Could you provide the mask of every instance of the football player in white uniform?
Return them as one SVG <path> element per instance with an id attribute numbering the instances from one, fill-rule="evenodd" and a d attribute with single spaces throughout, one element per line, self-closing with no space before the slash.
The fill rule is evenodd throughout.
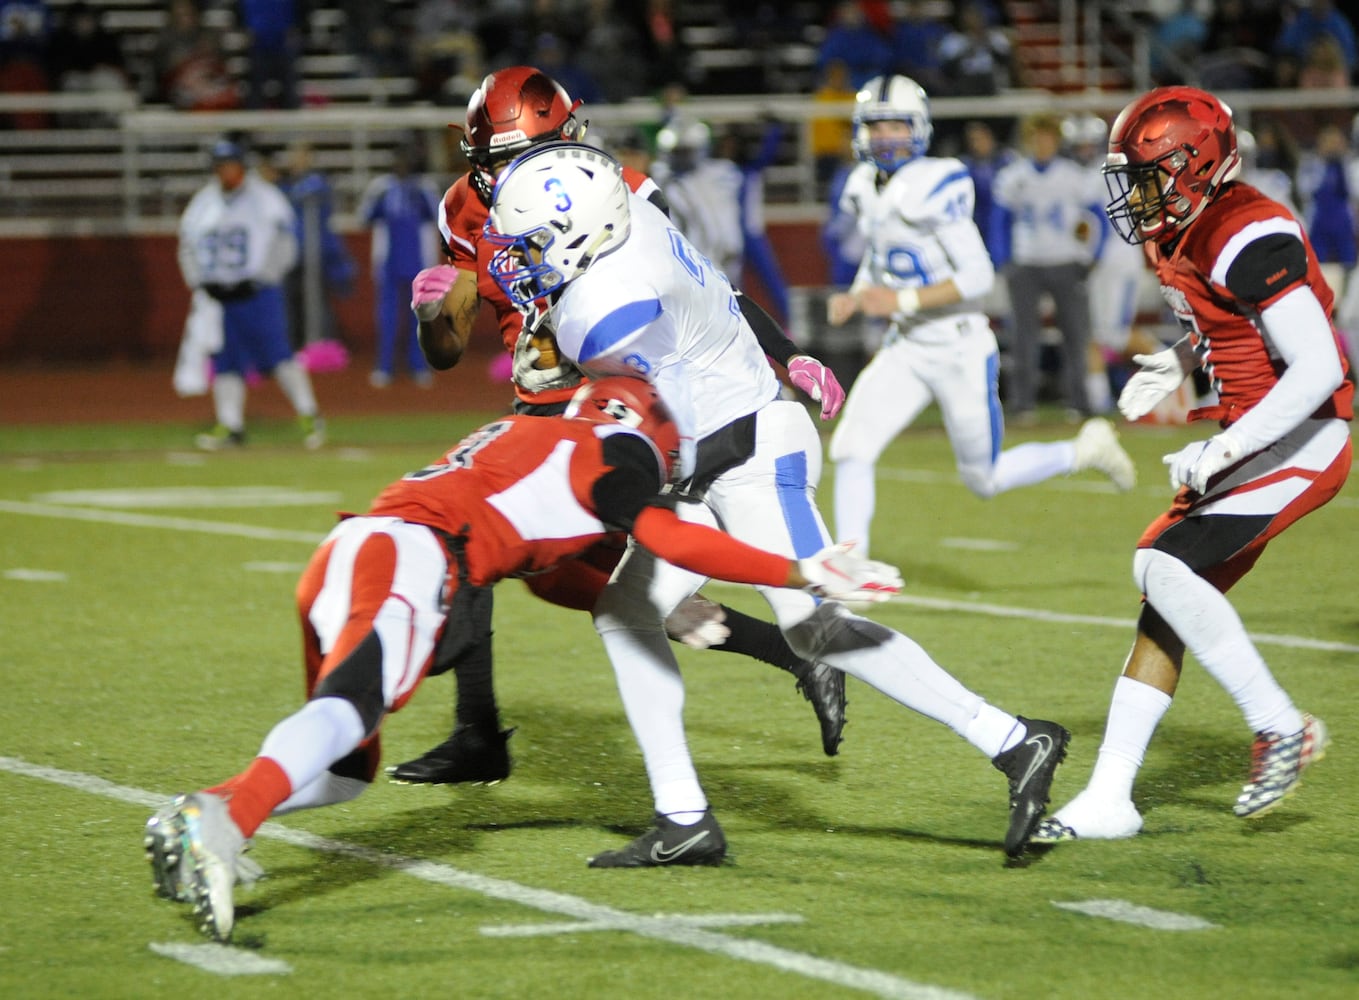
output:
<path id="1" fill-rule="evenodd" d="M 780 400 L 779 386 L 726 278 L 654 206 L 629 192 L 616 160 L 586 145 L 563 143 L 537 147 L 516 160 L 497 182 L 485 239 L 499 245 L 489 272 L 512 300 L 554 328 L 559 350 L 589 375 L 640 374 L 655 384 L 680 429 L 680 484 L 674 493 L 677 510 L 685 520 L 715 523 L 740 540 L 789 556 L 814 554 L 828 545 L 828 535 L 814 501 L 821 464 L 821 440 L 802 403 Z M 667 614 L 704 581 L 632 545 L 592 611 L 615 671 L 623 703 L 643 755 L 655 799 L 656 825 L 634 842 L 591 859 L 594 867 L 646 867 L 670 864 L 718 864 L 727 850 L 689 755 L 682 717 L 684 687 L 662 623 Z M 1017 854 L 1042 814 L 1053 772 L 1064 755 L 1069 733 L 1056 723 L 1015 718 L 962 686 L 912 640 L 835 603 L 760 587 L 791 647 L 800 654 L 857 677 L 900 703 L 949 726 L 984 753 L 1010 780 L 1010 816 L 1005 850 Z"/>
<path id="2" fill-rule="evenodd" d="M 1090 419 L 1072 441 L 1024 444 L 1002 452 L 1003 418 L 998 391 L 999 349 L 981 301 L 994 285 L 994 268 L 973 217 L 974 185 L 965 165 L 957 159 L 927 156 L 932 130 L 926 94 L 913 80 L 900 75 L 872 79 L 856 96 L 853 145 L 860 164 L 849 177 L 841 198 L 841 208 L 855 215 L 868 247 L 851 288 L 828 299 L 828 321 L 838 327 L 858 312 L 892 319 L 886 342 L 854 382 L 828 451 L 835 464 L 835 503 L 837 538 L 857 541 L 866 552 L 875 501 L 874 467 L 885 447 L 933 401 L 939 405 L 963 483 L 981 499 L 1056 476 L 1091 469 L 1107 474 L 1122 491 L 1135 485 L 1135 469 L 1107 420 Z"/>

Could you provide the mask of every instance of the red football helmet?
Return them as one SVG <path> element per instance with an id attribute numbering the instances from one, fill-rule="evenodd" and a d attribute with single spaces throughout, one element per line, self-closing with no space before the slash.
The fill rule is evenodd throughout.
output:
<path id="1" fill-rule="evenodd" d="M 469 100 L 461 148 L 472 166 L 470 182 L 482 201 L 489 207 L 494 186 L 496 166 L 509 161 L 536 144 L 560 140 L 579 141 L 585 134 L 586 123 L 578 122 L 573 113 L 583 102 L 573 101 L 561 86 L 543 72 L 531 66 L 513 66 L 487 75 Z"/>
<path id="2" fill-rule="evenodd" d="M 679 431 L 654 385 L 644 379 L 625 376 L 610 376 L 585 383 L 573 396 L 564 414 L 566 418 L 605 424 L 616 422 L 639 431 L 649 439 L 655 447 L 662 462 L 664 480 L 669 481 L 678 460 L 679 446 Z"/>
<path id="3" fill-rule="evenodd" d="M 1116 119 L 1110 133 L 1107 159 L 1103 171 L 1111 198 L 1105 210 L 1117 232 L 1129 243 L 1166 242 L 1187 227 L 1241 168 L 1231 110 L 1213 95 L 1191 87 L 1174 86 L 1155 89 L 1128 105 Z"/>

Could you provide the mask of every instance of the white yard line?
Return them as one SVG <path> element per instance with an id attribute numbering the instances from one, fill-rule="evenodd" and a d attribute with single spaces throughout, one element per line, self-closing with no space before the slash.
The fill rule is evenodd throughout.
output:
<path id="1" fill-rule="evenodd" d="M 150 950 L 158 954 L 195 967 L 210 973 L 223 976 L 258 975 L 283 975 L 292 972 L 291 966 L 281 960 L 266 958 L 252 951 L 219 944 L 192 944 L 168 942 L 149 944 Z"/>
<path id="2" fill-rule="evenodd" d="M 440 863 L 389 853 L 269 822 L 259 829 L 255 836 L 283 841 L 297 847 L 350 857 L 432 883 L 473 893 L 589 924 L 608 924 L 617 930 L 671 945 L 686 947 L 897 1000 L 976 1000 L 974 995 L 787 949 L 754 940 L 729 937 L 668 915 L 634 914 L 574 896 L 462 870 Z M 0 771 L 45 781 L 90 794 L 154 809 L 164 805 L 169 796 L 110 782 L 96 776 L 39 765 L 11 757 L 0 757 Z"/>
<path id="3" fill-rule="evenodd" d="M 1053 901 L 1052 905 L 1059 909 L 1164 931 L 1187 931 L 1213 929 L 1219 925 L 1192 915 L 1153 909 L 1117 899 L 1099 899 L 1093 900 L 1065 902 Z"/>
<path id="4" fill-rule="evenodd" d="M 0 500 L 0 513 L 78 520 L 89 522 L 243 537 L 271 541 L 288 541 L 316 545 L 324 538 L 324 533 L 283 530 L 251 525 L 89 508 Z M 1053 611 L 902 594 L 892 598 L 892 602 L 936 610 L 1059 623 L 1118 628 L 1130 632 L 1137 626 L 1133 619 L 1071 614 Z M 1258 644 L 1333 652 L 1359 653 L 1359 645 L 1290 635 L 1250 633 L 1251 640 Z M 717 586 L 744 586 L 715 582 Z"/>

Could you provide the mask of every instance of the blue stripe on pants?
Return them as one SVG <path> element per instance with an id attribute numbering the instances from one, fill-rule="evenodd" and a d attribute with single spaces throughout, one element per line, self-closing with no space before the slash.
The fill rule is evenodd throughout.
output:
<path id="1" fill-rule="evenodd" d="M 800 451 L 777 458 L 775 465 L 777 494 L 781 511 L 797 557 L 804 558 L 814 554 L 824 546 L 821 530 L 807 492 L 807 463 L 805 454 Z"/>

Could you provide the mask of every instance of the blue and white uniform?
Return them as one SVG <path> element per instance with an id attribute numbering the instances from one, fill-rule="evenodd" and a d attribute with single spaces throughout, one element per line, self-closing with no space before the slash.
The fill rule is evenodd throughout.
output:
<path id="1" fill-rule="evenodd" d="M 735 300 L 730 284 L 657 209 L 633 194 L 630 231 L 625 242 L 594 262 L 556 294 L 549 311 L 560 351 L 592 375 L 639 374 L 654 382 L 685 436 L 698 442 L 695 480 L 676 508 L 682 519 L 718 525 L 739 540 L 791 557 L 811 556 L 830 542 L 814 498 L 822 464 L 820 438 L 802 403 L 779 400 L 779 385 Z M 658 813 L 694 817 L 708 806 L 687 749 L 682 717 L 683 685 L 662 620 L 704 581 L 632 545 L 594 609 L 595 623 L 615 669 L 624 706 L 645 758 Z M 958 683 L 909 638 L 801 591 L 760 587 L 794 651 L 862 679 L 899 702 L 948 725 L 993 757 L 1019 724 Z M 681 474 L 694 472 L 693 457 Z"/>

